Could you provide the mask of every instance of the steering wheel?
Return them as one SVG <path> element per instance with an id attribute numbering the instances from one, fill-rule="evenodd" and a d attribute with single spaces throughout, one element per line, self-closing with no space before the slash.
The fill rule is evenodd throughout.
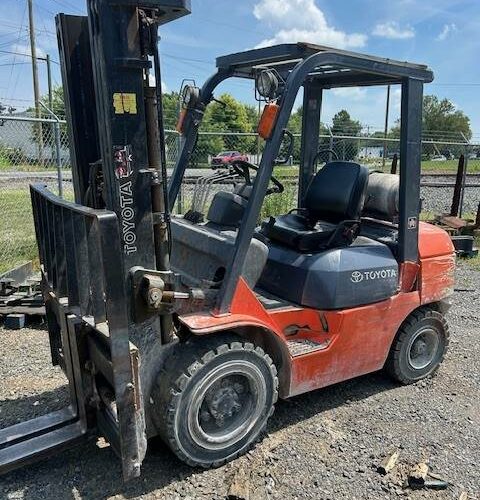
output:
<path id="1" fill-rule="evenodd" d="M 252 182 L 250 174 L 250 169 L 258 173 L 259 167 L 247 161 L 238 159 L 231 162 L 231 166 L 234 171 L 243 178 L 248 186 L 252 186 Z M 271 176 L 271 180 L 274 185 L 266 190 L 266 196 L 274 193 L 281 193 L 284 191 L 284 187 L 282 183 L 277 179 L 273 176 Z"/>
<path id="2" fill-rule="evenodd" d="M 318 163 L 318 161 L 323 154 L 327 153 L 331 155 L 334 159 L 334 160 L 338 160 L 338 156 L 336 152 L 332 149 L 328 148 L 327 149 L 323 149 L 318 151 L 315 156 L 313 162 L 314 167 L 316 168 Z"/>

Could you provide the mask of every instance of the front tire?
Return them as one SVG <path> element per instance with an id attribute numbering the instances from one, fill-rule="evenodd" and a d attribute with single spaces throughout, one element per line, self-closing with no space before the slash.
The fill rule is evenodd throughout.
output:
<path id="1" fill-rule="evenodd" d="M 193 338 L 177 345 L 162 371 L 158 375 L 150 400 L 153 420 L 159 434 L 181 461 L 193 466 L 200 466 L 206 468 L 219 466 L 247 451 L 260 435 L 273 411 L 278 395 L 278 384 L 277 371 L 270 357 L 261 348 L 234 336 L 221 335 L 213 338 Z"/>
<path id="2" fill-rule="evenodd" d="M 414 383 L 431 375 L 438 369 L 444 358 L 448 348 L 449 340 L 449 328 L 444 316 L 438 311 L 428 308 L 422 308 L 413 312 L 404 322 L 400 328 L 392 345 L 385 367 L 387 373 L 402 384 L 409 384 Z"/>

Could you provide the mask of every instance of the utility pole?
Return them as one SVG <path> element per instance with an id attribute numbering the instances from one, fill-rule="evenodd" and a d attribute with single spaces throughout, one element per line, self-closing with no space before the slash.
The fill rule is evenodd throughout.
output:
<path id="1" fill-rule="evenodd" d="M 386 164 L 387 148 L 387 139 L 388 129 L 389 117 L 390 97 L 391 87 L 389 84 L 387 87 L 386 108 L 385 118 L 384 137 L 383 158 L 383 167 L 384 169 Z"/>
<path id="2" fill-rule="evenodd" d="M 33 82 L 35 106 L 35 115 L 37 119 L 40 118 L 40 107 L 39 103 L 40 99 L 38 72 L 36 49 L 35 32 L 33 8 L 33 0 L 27 0 L 28 4 L 29 22 L 29 30 L 31 51 Z M 37 128 L 39 137 L 38 138 L 38 159 L 40 163 L 43 163 L 43 138 L 42 123 L 38 121 Z"/>
<path id="3" fill-rule="evenodd" d="M 52 84 L 51 65 L 50 56 L 51 55 L 47 54 L 45 60 L 47 67 L 48 96 L 48 106 L 51 113 L 53 113 L 53 91 Z M 50 130 L 51 136 L 56 138 L 57 134 L 57 124 L 50 124 Z M 58 148 L 55 150 L 52 145 L 51 149 L 51 153 L 52 159 L 51 157 L 52 165 L 54 162 L 54 154 L 59 156 L 60 151 Z M 61 159 L 57 157 L 57 166 L 60 160 L 61 165 Z M 61 192 L 61 185 L 59 185 L 59 192 Z M 38 59 L 44 59 L 39 57 Z M 59 195 L 62 196 L 62 194 Z"/>

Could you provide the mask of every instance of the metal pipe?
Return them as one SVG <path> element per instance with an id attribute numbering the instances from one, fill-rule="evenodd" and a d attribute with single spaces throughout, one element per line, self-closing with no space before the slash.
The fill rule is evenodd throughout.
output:
<path id="1" fill-rule="evenodd" d="M 391 87 L 389 84 L 387 87 L 386 107 L 385 118 L 384 132 L 383 155 L 383 159 L 382 164 L 383 168 L 385 168 L 387 152 L 387 141 L 386 141 L 388 133 L 389 114 L 390 104 L 390 99 Z"/>
<path id="2" fill-rule="evenodd" d="M 170 211 L 168 195 L 165 137 L 163 121 L 162 86 L 160 62 L 158 47 L 158 25 L 153 23 L 150 27 L 150 38 L 151 42 L 149 51 L 153 56 L 154 62 L 155 87 L 149 87 L 147 82 L 145 93 L 148 150 L 150 165 L 153 169 L 151 190 L 152 204 L 152 210 L 158 220 L 154 220 L 154 233 L 155 255 L 157 269 L 163 271 L 170 271 L 171 234 L 170 227 Z M 165 314 L 160 317 L 162 343 L 166 344 L 173 340 L 173 319 L 171 314 Z"/>
<path id="3" fill-rule="evenodd" d="M 149 163 L 150 168 L 153 169 L 152 176 L 151 194 L 152 202 L 152 212 L 156 214 L 164 214 L 165 208 L 160 171 L 161 165 L 161 157 L 159 143 L 159 135 L 157 115 L 156 90 L 152 87 L 145 87 L 145 103 L 147 138 L 147 144 Z M 164 271 L 169 269 L 169 251 L 168 242 L 167 225 L 165 220 L 157 221 L 154 224 L 153 229 L 156 266 L 158 270 Z"/>

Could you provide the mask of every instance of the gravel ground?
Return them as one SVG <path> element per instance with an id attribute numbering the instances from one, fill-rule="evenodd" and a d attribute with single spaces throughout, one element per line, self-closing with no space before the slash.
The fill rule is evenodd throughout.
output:
<path id="1" fill-rule="evenodd" d="M 225 499 L 233 478 L 248 477 L 251 499 L 383 499 L 398 498 L 425 499 L 457 499 L 463 490 L 468 491 L 470 499 L 480 499 L 480 474 L 477 462 L 480 450 L 480 409 L 478 405 L 480 382 L 480 274 L 463 263 L 459 267 L 454 306 L 449 316 L 452 336 L 450 353 L 435 378 L 407 387 L 396 386 L 380 372 L 279 403 L 262 442 L 247 455 L 223 467 L 208 471 L 193 470 L 183 465 L 160 443 L 148 455 L 143 465 L 143 477 L 126 485 L 121 483 L 119 463 L 106 443 L 92 441 L 41 463 L 10 474 L 0 479 L 0 499 L 93 499 L 104 498 L 127 499 Z M 48 367 L 48 341 L 45 331 L 40 327 L 17 332 L 0 329 L 0 402 L 1 426 L 60 407 L 66 396 L 63 376 L 55 369 Z M 409 466 L 423 460 L 427 461 L 431 469 L 453 484 L 445 491 L 422 490 L 412 491 L 402 487 Z M 383 457 L 396 450 L 400 452 L 398 466 L 389 474 L 383 477 L 375 470 Z"/>
<path id="2" fill-rule="evenodd" d="M 432 213 L 441 213 L 450 212 L 454 189 L 453 187 L 435 187 L 421 186 L 422 210 Z M 480 188 L 477 186 L 480 181 L 480 176 L 476 175 L 467 176 L 466 183 L 466 188 L 464 194 L 463 213 L 476 214 L 480 198 Z M 442 183 L 451 184 L 455 182 L 455 177 L 451 176 L 431 175 L 422 175 L 422 183 Z"/>

